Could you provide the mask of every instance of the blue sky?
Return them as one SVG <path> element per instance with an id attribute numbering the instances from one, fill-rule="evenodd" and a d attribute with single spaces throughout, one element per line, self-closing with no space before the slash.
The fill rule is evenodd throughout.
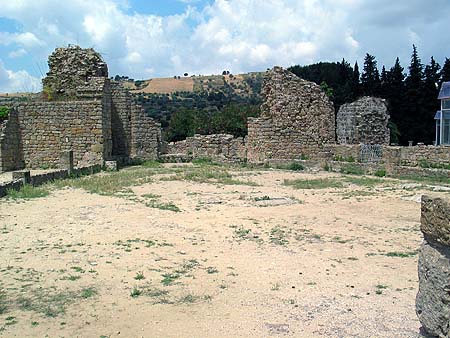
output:
<path id="1" fill-rule="evenodd" d="M 108 63 L 111 77 L 117 74 L 126 75 L 138 79 L 156 77 L 169 77 L 187 72 L 191 74 L 217 74 L 226 69 L 234 73 L 264 70 L 275 65 L 288 66 L 295 64 L 307 64 L 322 61 L 339 61 L 344 57 L 352 64 L 357 61 L 361 64 L 366 52 L 376 55 L 380 68 L 384 63 L 389 69 L 398 55 L 403 66 L 407 68 L 413 44 L 417 44 L 422 61 L 428 62 L 432 54 L 441 65 L 445 58 L 450 56 L 450 25 L 447 14 L 450 10 L 450 0 L 432 0 L 433 6 L 426 0 L 187 0 L 74 0 L 63 2 L 59 0 L 0 0 L 0 92 L 39 90 L 41 78 L 47 72 L 47 57 L 57 47 L 73 44 L 96 48 Z"/>

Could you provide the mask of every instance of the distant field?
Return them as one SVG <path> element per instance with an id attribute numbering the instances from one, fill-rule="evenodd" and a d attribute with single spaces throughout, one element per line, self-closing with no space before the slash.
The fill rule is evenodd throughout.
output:
<path id="1" fill-rule="evenodd" d="M 194 82 L 193 78 L 183 78 L 179 79 L 169 78 L 160 78 L 154 79 L 149 80 L 149 84 L 142 89 L 135 90 L 132 92 L 139 93 L 151 93 L 158 94 L 179 92 L 183 91 L 184 92 L 192 92 L 194 89 Z"/>

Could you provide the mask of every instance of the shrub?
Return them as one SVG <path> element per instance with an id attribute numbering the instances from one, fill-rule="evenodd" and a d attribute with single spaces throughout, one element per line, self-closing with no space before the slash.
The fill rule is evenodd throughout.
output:
<path id="1" fill-rule="evenodd" d="M 289 164 L 287 168 L 289 170 L 296 171 L 300 171 L 304 170 L 304 166 L 301 164 L 296 162 L 292 162 L 294 163 Z"/>
<path id="2" fill-rule="evenodd" d="M 365 174 L 364 173 L 364 170 L 360 167 L 356 165 L 350 165 L 350 164 L 341 167 L 340 172 L 344 174 L 361 175 Z"/>
<path id="3" fill-rule="evenodd" d="M 0 106 L 0 121 L 5 120 L 8 118 L 9 113 L 11 109 L 8 107 L 4 106 Z"/>
<path id="4" fill-rule="evenodd" d="M 386 171 L 383 167 L 383 169 L 380 169 L 375 172 L 374 175 L 378 177 L 385 177 L 386 175 Z"/>

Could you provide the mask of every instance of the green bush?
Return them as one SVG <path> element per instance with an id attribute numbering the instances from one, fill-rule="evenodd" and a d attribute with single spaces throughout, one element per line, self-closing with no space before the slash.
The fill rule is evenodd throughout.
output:
<path id="1" fill-rule="evenodd" d="M 374 175 L 378 177 L 385 177 L 386 175 L 386 171 L 383 167 L 383 169 L 380 169 L 375 172 Z"/>
<path id="2" fill-rule="evenodd" d="M 4 106 L 0 106 L 0 120 L 4 120 L 8 118 L 9 113 L 11 109 L 8 107 Z"/>
<path id="3" fill-rule="evenodd" d="M 356 165 L 352 165 L 350 164 L 341 167 L 340 172 L 344 174 L 361 175 L 365 174 L 364 173 L 364 170 L 360 167 Z"/>
<path id="4" fill-rule="evenodd" d="M 291 163 L 290 163 L 287 168 L 288 170 L 297 171 L 302 171 L 304 170 L 304 166 L 302 164 L 295 162 Z"/>

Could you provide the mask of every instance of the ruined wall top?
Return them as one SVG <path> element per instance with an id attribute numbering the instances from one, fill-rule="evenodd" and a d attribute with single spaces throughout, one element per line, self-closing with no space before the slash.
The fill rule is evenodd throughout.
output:
<path id="1" fill-rule="evenodd" d="M 289 130 L 293 129 L 307 137 L 312 136 L 320 145 L 329 142 L 334 143 L 335 137 L 335 120 L 333 103 L 329 99 L 319 85 L 302 79 L 291 72 L 280 67 L 275 67 L 266 73 L 263 86 L 262 94 L 264 99 L 261 108 L 261 117 L 271 118 L 274 126 L 283 130 Z"/>
<path id="2" fill-rule="evenodd" d="M 69 45 L 69 47 L 61 48 L 57 48 L 49 57 L 48 63 L 49 67 L 49 71 L 43 81 L 44 93 L 51 95 L 56 95 L 73 96 L 77 88 L 85 85 L 91 78 L 98 77 L 108 77 L 108 69 L 107 65 L 103 60 L 100 54 L 91 48 L 85 49 L 78 46 Z"/>
<path id="3" fill-rule="evenodd" d="M 337 115 L 337 139 L 340 144 L 357 144 L 361 143 L 368 144 L 384 144 L 388 145 L 390 142 L 390 131 L 388 127 L 389 118 L 390 118 L 387 105 L 386 100 L 380 98 L 365 96 L 352 103 L 342 105 Z"/>

